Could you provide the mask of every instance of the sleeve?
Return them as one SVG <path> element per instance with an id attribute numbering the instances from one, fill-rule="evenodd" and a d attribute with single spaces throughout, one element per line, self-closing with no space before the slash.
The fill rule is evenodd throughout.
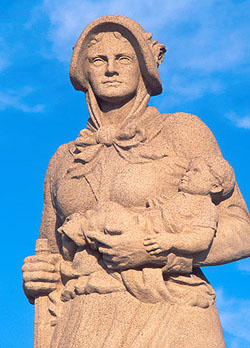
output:
<path id="1" fill-rule="evenodd" d="M 217 218 L 217 212 L 216 208 L 209 198 L 203 196 L 183 194 L 181 191 L 171 200 L 169 200 L 169 204 L 162 205 L 163 214 L 162 212 L 163 223 L 165 227 L 166 234 L 165 237 L 172 246 L 171 250 L 177 251 L 186 255 L 191 255 L 208 249 L 210 246 L 215 234 Z M 171 222 L 167 221 L 169 215 L 172 216 Z M 168 209 L 171 204 L 173 209 Z"/>
<path id="2" fill-rule="evenodd" d="M 201 227 L 205 231 L 203 228 L 207 228 L 215 231 L 217 229 L 218 219 L 218 211 L 217 207 L 213 204 L 211 200 L 198 199 L 197 201 L 197 205 L 194 206 L 194 211 L 195 211 L 194 215 L 194 219 L 193 219 L 191 224 L 192 226 Z M 201 196 L 201 198 L 205 198 L 203 197 Z"/>
<path id="3" fill-rule="evenodd" d="M 237 185 L 236 184 L 233 194 L 227 199 L 219 204 L 218 211 L 219 209 L 219 218 L 217 230 L 210 249 L 209 252 L 204 252 L 194 255 L 194 264 L 198 266 L 206 266 L 223 264 L 241 259 L 250 256 L 250 220 L 247 208 L 243 198 Z"/>
<path id="4" fill-rule="evenodd" d="M 194 266 L 203 266 L 224 264 L 230 262 L 238 260 L 242 258 L 250 256 L 250 217 L 244 200 L 236 184 L 234 191 L 231 194 L 231 196 L 218 204 L 219 219 L 216 235 L 210 248 L 207 252 L 203 252 L 195 255 L 193 261 Z M 171 142 L 178 157 L 188 160 L 196 156 L 205 156 L 208 154 L 213 154 L 216 156 L 222 156 L 220 150 L 213 134 L 203 122 L 197 116 L 181 113 L 173 114 L 167 118 L 166 125 L 166 136 L 170 136 Z"/>
<path id="5" fill-rule="evenodd" d="M 65 151 L 66 143 L 65 145 L 60 146 L 56 153 L 54 154 L 49 163 L 45 178 L 44 185 L 44 203 L 41 223 L 39 235 L 39 238 L 44 238 L 48 239 L 50 249 L 52 253 L 60 253 L 61 245 L 61 237 L 56 230 L 61 226 L 62 223 L 56 211 L 53 199 L 53 186 L 55 186 L 57 169 L 60 164 L 62 158 L 62 154 L 66 152 Z"/>

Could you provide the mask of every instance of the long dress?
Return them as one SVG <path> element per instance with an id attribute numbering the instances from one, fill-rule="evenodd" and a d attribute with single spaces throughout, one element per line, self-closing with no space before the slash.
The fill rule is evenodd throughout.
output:
<path id="1" fill-rule="evenodd" d="M 62 253 L 62 242 L 56 228 L 61 226 L 67 217 L 75 213 L 82 213 L 96 208 L 98 204 L 116 203 L 141 215 L 149 207 L 151 201 L 163 195 L 169 197 L 177 193 L 177 184 L 193 156 L 205 156 L 208 152 L 221 156 L 216 140 L 208 128 L 195 116 L 183 113 L 169 114 L 160 114 L 156 108 L 148 107 L 139 119 L 132 120 L 125 129 L 118 129 L 83 130 L 75 142 L 62 145 L 51 160 L 45 180 L 45 201 L 40 238 L 48 238 L 52 253 Z M 161 272 L 162 278 L 153 287 L 160 293 L 163 285 L 170 291 L 170 300 L 164 296 L 157 301 L 147 301 L 139 294 L 145 290 L 140 283 L 143 267 L 138 270 L 131 270 L 132 276 L 127 278 L 121 273 L 113 274 L 107 270 L 97 254 L 87 248 L 77 250 L 71 265 L 80 275 L 79 279 L 84 283 L 84 288 L 72 299 L 63 304 L 60 316 L 55 327 L 51 348 L 155 348 L 206 347 L 221 348 L 225 347 L 221 326 L 214 300 L 214 292 L 199 268 L 198 264 L 209 264 L 224 263 L 237 258 L 237 252 L 225 255 L 224 251 L 220 251 L 215 242 L 215 246 L 210 258 L 208 251 L 196 256 L 192 266 L 192 260 L 184 255 L 178 255 L 174 271 L 170 277 L 166 268 Z M 226 226 L 230 226 L 237 238 L 239 231 L 249 231 L 249 218 L 243 198 L 236 185 L 234 192 L 226 200 L 217 203 L 222 232 L 217 232 L 222 234 Z M 133 271 L 136 277 L 133 284 Z M 133 294 L 133 285 L 137 290 Z"/>

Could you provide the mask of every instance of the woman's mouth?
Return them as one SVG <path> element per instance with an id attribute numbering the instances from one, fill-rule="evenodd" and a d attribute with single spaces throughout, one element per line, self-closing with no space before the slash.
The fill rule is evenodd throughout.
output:
<path id="1" fill-rule="evenodd" d="M 107 80 L 109 81 L 104 81 L 103 84 L 107 84 L 109 85 L 112 84 L 110 85 L 115 84 L 119 84 L 123 82 L 116 80 Z"/>

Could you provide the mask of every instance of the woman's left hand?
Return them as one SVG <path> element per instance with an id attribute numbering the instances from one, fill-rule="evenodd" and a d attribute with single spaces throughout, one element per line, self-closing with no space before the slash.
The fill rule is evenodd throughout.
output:
<path id="1" fill-rule="evenodd" d="M 99 252 L 103 255 L 103 260 L 106 265 L 109 269 L 116 270 L 120 270 L 120 271 L 131 268 L 135 268 L 147 264 L 157 264 L 164 265 L 167 259 L 167 256 L 158 256 L 150 255 L 146 250 L 143 244 L 144 238 L 144 232 L 137 229 L 138 230 L 118 235 L 107 235 L 93 231 L 89 231 L 87 234 L 88 238 L 97 243 Z"/>

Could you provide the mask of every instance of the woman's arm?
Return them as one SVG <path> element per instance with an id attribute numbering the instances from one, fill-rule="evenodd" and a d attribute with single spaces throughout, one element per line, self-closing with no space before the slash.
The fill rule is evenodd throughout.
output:
<path id="1" fill-rule="evenodd" d="M 219 204 L 219 221 L 216 235 L 208 252 L 204 252 L 196 254 L 195 253 L 193 262 L 195 266 L 206 266 L 223 264 L 241 259 L 250 256 L 250 220 L 247 208 L 243 198 L 237 185 L 231 197 Z"/>
<path id="2" fill-rule="evenodd" d="M 242 258 L 250 256 L 250 217 L 244 200 L 236 184 L 231 197 L 219 203 L 218 207 L 219 213 L 219 221 L 216 235 L 210 249 L 205 252 L 194 254 L 193 265 L 198 266 L 218 265 L 238 260 Z M 170 137 L 170 140 L 173 144 L 178 157 L 182 157 L 188 160 L 196 156 L 202 156 L 206 157 L 208 154 L 216 156 L 221 156 L 221 152 L 213 134 L 203 122 L 198 117 L 188 114 L 180 113 L 178 114 L 172 114 L 166 121 L 166 137 Z"/>
<path id="3" fill-rule="evenodd" d="M 60 235 L 57 233 L 57 229 L 61 226 L 62 222 L 60 220 L 59 216 L 57 215 L 53 200 L 52 194 L 53 190 L 53 185 L 55 184 L 57 168 L 60 161 L 60 156 L 63 151 L 62 150 L 63 144 L 53 156 L 50 161 L 46 174 L 44 184 L 44 203 L 41 223 L 40 227 L 39 238 L 44 238 L 48 239 L 49 244 L 51 253 L 60 253 L 59 249 L 61 245 Z"/>
<path id="4" fill-rule="evenodd" d="M 27 257 L 24 261 L 22 269 L 23 273 L 23 286 L 25 294 L 31 303 L 34 303 L 34 298 L 47 294 L 56 289 L 60 281 L 60 272 L 59 272 L 61 257 L 58 244 L 59 240 L 57 240 L 56 233 L 57 229 L 61 223 L 54 208 L 52 197 L 52 184 L 55 179 L 55 174 L 59 156 L 63 149 L 61 147 L 53 157 L 50 162 L 46 173 L 44 185 L 44 207 L 43 211 L 39 238 L 44 238 L 48 240 L 50 255 L 36 255 Z"/>

